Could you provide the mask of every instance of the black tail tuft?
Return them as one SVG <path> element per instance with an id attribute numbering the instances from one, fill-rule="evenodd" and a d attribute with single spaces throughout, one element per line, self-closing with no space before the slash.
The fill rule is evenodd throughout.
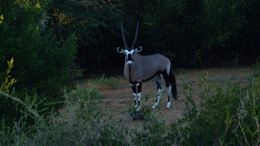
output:
<path id="1" fill-rule="evenodd" d="M 177 88 L 176 80 L 175 75 L 171 67 L 169 78 L 170 82 L 170 83 L 172 86 L 172 94 L 175 99 L 176 101 L 178 97 Z"/>

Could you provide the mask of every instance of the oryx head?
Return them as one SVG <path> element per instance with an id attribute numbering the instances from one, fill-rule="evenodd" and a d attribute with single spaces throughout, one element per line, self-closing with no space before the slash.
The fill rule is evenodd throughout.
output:
<path id="1" fill-rule="evenodd" d="M 140 46 L 136 48 L 135 47 L 136 42 L 138 34 L 139 28 L 139 20 L 137 23 L 135 35 L 131 48 L 128 47 L 125 37 L 123 25 L 121 20 L 121 29 L 122 35 L 124 46 L 124 48 L 118 47 L 117 50 L 118 53 L 123 53 L 125 56 L 125 61 L 128 65 L 132 65 L 134 61 L 134 57 L 135 53 L 140 52 L 142 51 L 142 47 Z"/>

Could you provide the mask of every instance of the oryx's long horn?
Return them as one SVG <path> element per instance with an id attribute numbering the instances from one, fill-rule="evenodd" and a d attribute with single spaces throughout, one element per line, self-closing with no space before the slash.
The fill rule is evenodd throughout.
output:
<path id="1" fill-rule="evenodd" d="M 121 28 L 122 36 L 125 49 L 126 48 L 128 48 L 127 42 L 126 42 L 124 30 L 123 26 L 123 22 L 121 20 Z"/>
<path id="2" fill-rule="evenodd" d="M 134 47 L 136 43 L 137 38 L 139 30 L 139 19 L 136 26 L 136 29 L 135 35 L 131 48 L 135 48 Z"/>

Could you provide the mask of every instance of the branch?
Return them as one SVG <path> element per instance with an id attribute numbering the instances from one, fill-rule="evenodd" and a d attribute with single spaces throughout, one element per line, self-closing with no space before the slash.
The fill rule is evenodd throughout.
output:
<path id="1" fill-rule="evenodd" d="M 16 97 L 14 97 L 8 94 L 1 91 L 0 90 L 0 95 L 2 95 L 6 97 L 10 98 L 16 102 L 21 104 L 22 105 L 31 113 L 36 117 L 39 118 L 40 117 L 39 114 L 30 107 L 27 105 L 22 101 L 18 98 Z"/>

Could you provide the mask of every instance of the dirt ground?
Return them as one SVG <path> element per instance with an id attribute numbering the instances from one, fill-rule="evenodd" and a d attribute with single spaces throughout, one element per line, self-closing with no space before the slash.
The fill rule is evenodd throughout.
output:
<path id="1" fill-rule="evenodd" d="M 177 120 L 181 115 L 183 111 L 185 98 L 184 93 L 184 85 L 191 85 L 192 92 L 194 101 L 199 104 L 200 100 L 199 94 L 199 88 L 198 84 L 199 82 L 199 78 L 204 77 L 208 78 L 210 81 L 214 81 L 220 84 L 227 82 L 234 82 L 244 84 L 248 83 L 248 79 L 254 75 L 253 69 L 249 68 L 215 68 L 211 69 L 191 70 L 180 70 L 176 71 L 176 77 L 178 92 L 178 101 L 173 100 L 172 108 L 166 110 L 167 95 L 165 94 L 162 96 L 160 104 L 158 108 L 152 111 L 165 120 L 167 123 L 171 123 Z M 113 118 L 123 118 L 130 117 L 128 112 L 130 108 L 134 104 L 132 92 L 129 84 L 127 80 L 122 77 L 119 81 L 119 88 L 111 88 L 97 87 L 103 97 L 102 104 L 101 106 L 104 110 L 106 116 L 110 116 Z M 149 81 L 144 83 L 143 82 L 142 97 L 142 105 L 151 108 L 155 100 L 156 90 L 155 81 Z M 90 87 L 88 81 L 87 81 L 82 84 L 86 87 Z"/>

